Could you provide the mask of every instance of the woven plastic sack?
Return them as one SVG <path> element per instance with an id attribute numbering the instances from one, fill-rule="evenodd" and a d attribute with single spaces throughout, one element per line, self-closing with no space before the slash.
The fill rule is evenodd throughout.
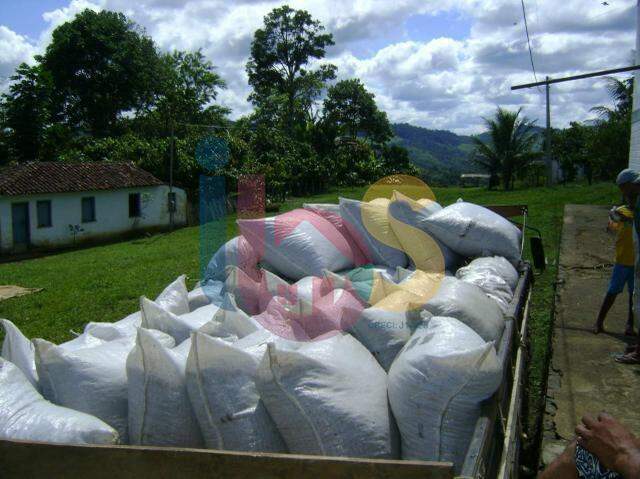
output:
<path id="1" fill-rule="evenodd" d="M 438 203 L 431 202 L 426 206 L 398 192 L 394 191 L 388 211 L 389 223 L 399 242 L 415 268 L 429 272 L 440 272 L 446 270 L 455 270 L 461 262 L 461 257 L 433 236 L 421 226 L 421 221 L 443 209 Z"/>
<path id="2" fill-rule="evenodd" d="M 142 320 L 141 324 L 143 328 L 158 330 L 172 336 L 178 345 L 190 337 L 191 332 L 195 331 L 211 320 L 220 307 L 212 303 L 185 314 L 177 315 L 166 310 L 156 303 L 144 297 L 140 298 L 140 307 L 142 315 Z"/>
<path id="3" fill-rule="evenodd" d="M 499 387 L 502 377 L 502 371 L 493 345 L 484 341 L 472 330 L 456 319 L 443 317 L 433 317 L 426 325 L 418 328 L 393 364 L 389 372 L 389 400 L 401 434 L 403 459 L 454 462 L 455 472 L 459 473 L 480 412 L 480 403 L 491 396 Z"/>
<path id="4" fill-rule="evenodd" d="M 381 365 L 384 370 L 388 371 L 396 356 L 410 338 L 412 331 L 415 327 L 411 310 L 412 304 L 419 302 L 419 297 L 410 292 L 398 290 L 390 294 L 374 305 L 361 311 L 359 318 L 350 325 L 344 325 L 343 329 L 351 333 L 365 346 Z"/>
<path id="5" fill-rule="evenodd" d="M 354 258 L 354 264 L 356 267 L 370 263 L 372 260 L 366 253 L 362 251 L 358 245 L 363 242 L 354 240 L 348 228 L 344 219 L 341 214 L 340 205 L 338 204 L 303 204 L 303 208 L 321 216 L 331 222 L 344 237 L 348 242 L 352 249 Z"/>
<path id="6" fill-rule="evenodd" d="M 353 252 L 348 242 L 335 226 L 322 217 L 304 209 L 298 209 L 270 218 L 237 220 L 241 232 L 260 257 L 274 267 L 280 274 L 296 281 L 306 276 L 319 276 L 323 269 L 337 271 L 354 266 Z"/>
<path id="7" fill-rule="evenodd" d="M 505 257 L 513 264 L 517 264 L 521 259 L 520 249 L 521 243 L 521 232 L 516 226 L 500 215 L 481 206 L 464 202 L 457 202 L 430 216 L 419 221 L 420 227 L 430 233 L 436 238 L 458 254 L 469 257 L 479 257 L 496 255 Z"/>
<path id="8" fill-rule="evenodd" d="M 6 319 L 0 319 L 0 323 L 4 329 L 5 337 L 3 342 L 0 356 L 9 361 L 19 368 L 33 386 L 38 390 L 38 376 L 35 365 L 34 354 L 34 347 L 30 340 L 24 336 L 20 330 L 10 321 Z"/>
<path id="9" fill-rule="evenodd" d="M 442 281 L 439 289 L 435 296 L 422 307 L 434 316 L 454 317 L 468 326 L 481 336 L 484 341 L 498 341 L 502 334 L 505 324 L 503 312 L 495 301 L 487 297 L 481 289 L 475 285 L 460 280 L 454 277 L 445 277 Z"/>
<path id="10" fill-rule="evenodd" d="M 130 444 L 143 445 L 201 448 L 203 441 L 198 424 L 188 396 L 185 372 L 186 364 L 191 344 L 190 338 L 172 350 L 167 347 L 146 329 L 139 328 L 135 346 L 127 358 L 126 367 L 128 383 L 128 427 Z"/>
<path id="11" fill-rule="evenodd" d="M 255 333 L 233 344 L 197 331 L 192 337 L 192 347 L 188 358 L 186 372 L 188 391 L 207 447 L 212 449 L 257 452 L 286 452 L 286 447 L 283 440 L 259 396 L 255 383 L 256 370 L 266 349 L 268 341 L 274 338 L 266 332 Z"/>
<path id="12" fill-rule="evenodd" d="M 231 266 L 227 269 L 227 277 L 224 286 L 224 292 L 233 294 L 238 305 L 244 311 L 251 316 L 261 312 L 260 304 L 261 280 L 257 281 L 247 275 L 244 271 L 237 267 Z M 262 274 L 267 273 L 264 270 Z"/>
<path id="13" fill-rule="evenodd" d="M 203 306 L 210 304 L 219 304 L 222 300 L 224 285 L 223 281 L 206 280 L 201 283 L 191 291 L 188 294 L 189 311 L 193 311 Z"/>
<path id="14" fill-rule="evenodd" d="M 17 366 L 6 360 L 0 358 L 0 440 L 32 441 L 67 444 L 93 444 L 110 445 L 118 443 L 118 434 L 114 429 L 97 418 L 87 414 L 55 405 L 43 398 L 28 379 Z"/>
<path id="15" fill-rule="evenodd" d="M 387 397 L 386 374 L 367 350 L 353 336 L 340 334 L 325 340 L 302 344 L 295 349 L 288 349 L 271 342 L 258 370 L 256 382 L 260 395 L 286 443 L 290 452 L 298 454 L 377 458 L 395 458 L 398 453 Z"/>
<path id="16" fill-rule="evenodd" d="M 211 321 L 202 326 L 198 331 L 209 336 L 222 338 L 228 340 L 235 341 L 256 332 L 264 329 L 260 324 L 238 307 L 232 294 L 226 293 L 220 308 L 216 313 Z"/>
<path id="17" fill-rule="evenodd" d="M 341 214 L 350 233 L 360 248 L 375 264 L 388 266 L 393 268 L 406 266 L 408 260 L 400 243 L 391 228 L 387 214 L 389 200 L 377 199 L 381 201 L 363 202 L 355 200 L 340 198 L 340 204 Z"/>
<path id="18" fill-rule="evenodd" d="M 224 281 L 226 277 L 226 269 L 229 265 L 238 267 L 255 280 L 259 280 L 259 275 L 257 269 L 259 258 L 256 252 L 248 241 L 242 236 L 236 236 L 228 241 L 218 249 L 211 259 L 208 265 L 204 276 L 206 280 L 211 280 Z"/>
<path id="19" fill-rule="evenodd" d="M 513 284 L 513 276 L 517 280 L 517 271 L 513 267 L 505 258 L 499 257 L 492 257 L 488 258 L 478 258 L 465 267 L 459 269 L 456 273 L 456 277 L 463 281 L 477 286 L 484 291 L 487 296 L 495 301 L 499 305 L 503 312 L 507 311 L 509 305 L 513 298 L 514 294 L 513 289 L 510 284 Z"/>
<path id="20" fill-rule="evenodd" d="M 93 415 L 117 430 L 121 441 L 126 444 L 128 440 L 127 428 L 128 416 L 128 400 L 126 366 L 127 357 L 134 345 L 134 337 L 121 338 L 92 348 L 68 351 L 47 341 L 40 339 L 33 339 L 36 353 L 36 364 L 42 393 L 45 398 L 56 404 Z M 167 347 L 172 347 L 175 343 L 171 337 L 158 331 L 153 332 Z"/>
<path id="21" fill-rule="evenodd" d="M 393 270 L 377 267 L 365 266 L 338 274 L 327 271 L 323 272 L 324 279 L 327 284 L 327 289 L 343 289 L 350 292 L 366 305 L 371 305 L 376 303 L 396 290 Z"/>

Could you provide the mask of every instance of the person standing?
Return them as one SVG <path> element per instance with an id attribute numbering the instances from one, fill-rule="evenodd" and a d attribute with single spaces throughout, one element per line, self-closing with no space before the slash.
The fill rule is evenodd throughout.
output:
<path id="1" fill-rule="evenodd" d="M 634 274 L 634 253 L 633 230 L 633 211 L 628 207 L 623 205 L 612 209 L 609 214 L 610 218 L 608 226 L 608 230 L 616 232 L 615 262 L 608 288 L 594 326 L 594 334 L 604 332 L 604 322 L 607 314 L 614 303 L 617 296 L 624 291 L 625 284 L 629 294 L 628 304 L 628 314 L 625 335 L 634 335 L 633 325 L 634 321 L 633 306 Z"/>
<path id="2" fill-rule="evenodd" d="M 634 311 L 636 315 L 639 310 L 640 290 L 640 280 L 638 277 L 640 270 L 640 173 L 630 169 L 624 169 L 617 175 L 616 182 L 623 195 L 633 209 L 633 233 L 635 257 L 634 286 Z M 624 364 L 640 364 L 640 342 L 637 342 L 637 344 L 625 351 L 625 353 L 615 358 L 616 361 Z"/>

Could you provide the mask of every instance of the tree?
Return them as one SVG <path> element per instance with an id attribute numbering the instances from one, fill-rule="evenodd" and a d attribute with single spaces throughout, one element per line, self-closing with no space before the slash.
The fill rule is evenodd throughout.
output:
<path id="1" fill-rule="evenodd" d="M 264 27 L 256 31 L 251 46 L 250 58 L 246 68 L 250 84 L 254 90 L 249 98 L 256 106 L 259 114 L 265 108 L 267 113 L 280 113 L 286 130 L 291 133 L 295 124 L 311 116 L 313 104 L 323 89 L 326 81 L 335 77 L 336 66 L 329 64 L 321 65 L 314 69 L 305 67 L 311 60 L 324 58 L 326 47 L 334 44 L 331 34 L 323 33 L 324 27 L 305 10 L 296 10 L 285 5 L 271 11 L 264 19 Z M 278 112 L 278 104 L 283 105 L 282 111 Z"/>
<path id="2" fill-rule="evenodd" d="M 614 103 L 614 109 L 606 106 L 598 106 L 591 109 L 595 112 L 603 119 L 608 120 L 625 119 L 631 114 L 632 108 L 633 84 L 633 77 L 622 80 L 611 77 L 607 77 L 607 89 Z"/>
<path id="3" fill-rule="evenodd" d="M 225 123 L 229 110 L 213 103 L 220 90 L 226 88 L 226 83 L 215 71 L 215 67 L 199 50 L 195 52 L 188 52 L 176 51 L 170 54 L 162 55 L 161 60 L 159 93 L 153 103 L 134 123 L 134 128 L 144 133 L 146 137 L 159 136 L 169 136 L 172 125 L 181 136 L 187 133 L 185 124 L 218 124 Z"/>
<path id="4" fill-rule="evenodd" d="M 72 21 L 62 24 L 53 31 L 52 40 L 41 60 L 42 67 L 49 72 L 57 94 L 55 98 L 55 113 L 71 126 L 87 130 L 95 136 L 108 136 L 117 132 L 117 121 L 123 112 L 139 109 L 151 101 L 158 87 L 158 74 L 159 58 L 153 41 L 142 32 L 140 28 L 121 13 L 106 11 L 97 12 L 87 9 L 80 13 Z"/>
<path id="5" fill-rule="evenodd" d="M 22 63 L 11 78 L 12 83 L 8 93 L 2 95 L 3 109 L 3 128 L 7 128 L 6 136 L 8 152 L 12 159 L 22 162 L 39 160 L 47 126 L 49 122 L 49 109 L 52 91 L 50 75 L 38 65 L 32 66 Z"/>
<path id="6" fill-rule="evenodd" d="M 496 186 L 499 173 L 501 175 L 504 188 L 510 190 L 513 186 L 513 181 L 516 172 L 524 168 L 533 160 L 539 157 L 540 153 L 534 150 L 537 140 L 537 135 L 534 130 L 535 122 L 524 117 L 520 118 L 521 109 L 513 112 L 499 107 L 493 119 L 484 119 L 489 132 L 490 140 L 486 142 L 478 137 L 472 137 L 476 148 L 471 159 L 487 170 L 490 175 L 490 187 Z"/>
<path id="7" fill-rule="evenodd" d="M 328 89 L 323 105 L 323 114 L 325 123 L 333 125 L 337 131 L 344 135 L 354 138 L 360 134 L 377 143 L 385 143 L 393 136 L 389 122 L 385 113 L 379 110 L 375 102 L 373 93 L 368 92 L 359 79 L 342 80 Z"/>

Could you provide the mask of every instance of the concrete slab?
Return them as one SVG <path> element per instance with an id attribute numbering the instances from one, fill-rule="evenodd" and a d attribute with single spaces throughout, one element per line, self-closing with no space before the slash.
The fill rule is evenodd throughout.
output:
<path id="1" fill-rule="evenodd" d="M 595 335 L 591 331 L 609 280 L 614 254 L 614 237 L 606 232 L 607 208 L 601 206 L 579 205 L 566 205 L 560 251 L 552 358 L 547 393 L 547 405 L 544 423 L 545 428 L 541 458 L 543 464 L 547 464 L 555 458 L 574 434 L 574 429 L 584 414 L 606 411 L 623 421 L 636 432 L 640 434 L 640 366 L 628 366 L 615 363 L 613 356 L 622 352 L 625 346 L 636 339 L 624 336 L 628 299 L 626 293 L 619 296 L 605 323 L 608 333 Z"/>

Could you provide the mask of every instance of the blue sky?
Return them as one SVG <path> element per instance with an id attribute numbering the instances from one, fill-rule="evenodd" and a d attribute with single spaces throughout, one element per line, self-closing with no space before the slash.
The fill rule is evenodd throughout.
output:
<path id="1" fill-rule="evenodd" d="M 68 5 L 69 1 L 59 0 L 3 0 L 0 4 L 0 24 L 5 25 L 17 33 L 28 37 L 33 40 L 37 39 L 39 35 L 47 26 L 42 16 L 43 12 L 51 11 Z"/>
<path id="2" fill-rule="evenodd" d="M 374 94 L 379 104 L 393 121 L 465 133 L 479 132 L 483 127 L 482 117 L 490 116 L 497 106 L 523 108 L 526 115 L 544 124 L 544 97 L 537 90 L 510 92 L 510 85 L 533 81 L 519 0 L 292 0 L 288 2 L 293 8 L 305 8 L 333 34 L 336 44 L 328 50 L 326 60 L 338 66 L 338 79 L 359 77 Z M 0 89 L 8 88 L 7 78 L 21 61 L 30 61 L 46 47 L 53 29 L 85 8 L 119 10 L 144 27 L 161 50 L 202 50 L 226 80 L 229 87 L 219 96 L 219 101 L 232 109 L 234 118 L 247 113 L 251 107 L 247 100 L 249 92 L 245 70 L 252 35 L 266 13 L 283 2 L 268 0 L 44 0 L 1 0 L 0 5 Z M 630 64 L 635 43 L 635 0 L 608 0 L 608 7 L 598 0 L 525 0 L 536 67 L 539 77 L 554 77 Z M 552 117 L 556 127 L 590 118 L 592 106 L 609 102 L 603 80 L 590 80 L 554 87 L 552 91 Z"/>

